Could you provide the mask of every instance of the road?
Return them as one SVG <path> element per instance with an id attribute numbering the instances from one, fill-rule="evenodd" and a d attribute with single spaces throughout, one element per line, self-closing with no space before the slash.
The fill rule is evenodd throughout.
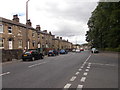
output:
<path id="1" fill-rule="evenodd" d="M 78 89 L 85 88 L 118 88 L 118 54 L 112 53 L 107 53 L 91 54 L 90 51 L 84 51 L 80 53 L 74 53 L 70 52 L 69 54 L 56 56 L 57 57 L 46 57 L 42 60 L 30 61 L 22 62 L 24 61 L 9 63 L 4 63 L 2 66 L 3 72 L 4 73 L 0 74 L 0 77 L 2 77 L 2 84 L 3 88 L 80 88 Z"/>

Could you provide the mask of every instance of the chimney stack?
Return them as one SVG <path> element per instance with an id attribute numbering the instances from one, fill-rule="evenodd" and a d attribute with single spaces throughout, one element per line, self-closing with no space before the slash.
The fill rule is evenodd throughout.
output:
<path id="1" fill-rule="evenodd" d="M 53 35 L 51 34 L 53 33 L 49 32 L 50 35 Z"/>
<path id="2" fill-rule="evenodd" d="M 27 24 L 28 26 L 32 26 L 32 24 L 30 20 L 31 19 L 27 20 Z"/>
<path id="3" fill-rule="evenodd" d="M 47 30 L 42 31 L 47 33 Z"/>
<path id="4" fill-rule="evenodd" d="M 55 35 L 53 35 L 53 38 L 55 38 Z"/>
<path id="5" fill-rule="evenodd" d="M 15 15 L 13 15 L 13 21 L 15 22 L 19 22 L 19 19 L 17 14 Z"/>
<path id="6" fill-rule="evenodd" d="M 41 31 L 41 29 L 40 25 L 36 25 L 36 29 L 39 31 Z"/>
<path id="7" fill-rule="evenodd" d="M 59 39 L 58 35 L 57 38 L 58 39 Z"/>
<path id="8" fill-rule="evenodd" d="M 59 38 L 62 40 L 62 37 Z"/>

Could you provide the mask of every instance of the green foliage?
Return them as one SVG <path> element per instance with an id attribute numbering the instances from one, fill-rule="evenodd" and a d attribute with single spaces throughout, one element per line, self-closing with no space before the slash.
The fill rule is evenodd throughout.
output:
<path id="1" fill-rule="evenodd" d="M 99 48 L 103 48 L 107 50 L 108 50 L 108 49 L 113 51 L 112 49 L 116 50 L 114 51 L 119 51 L 120 45 L 120 14 L 119 16 L 120 12 L 120 2 L 99 2 L 97 7 L 96 8 L 92 13 L 92 15 L 89 19 L 88 23 L 89 31 L 87 31 L 86 36 L 86 41 L 91 43 L 92 45 L 93 46 Z"/>

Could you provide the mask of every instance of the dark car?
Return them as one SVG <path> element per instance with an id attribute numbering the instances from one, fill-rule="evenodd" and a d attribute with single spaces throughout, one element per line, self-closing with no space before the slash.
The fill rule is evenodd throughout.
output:
<path id="1" fill-rule="evenodd" d="M 48 55 L 49 56 L 54 56 L 59 55 L 59 52 L 56 50 L 49 50 Z"/>
<path id="2" fill-rule="evenodd" d="M 38 52 L 39 51 L 34 50 L 30 50 L 25 52 L 22 54 L 22 59 L 23 61 L 30 60 L 35 61 L 33 60 L 42 59 L 44 58 L 44 55 L 43 54 Z"/>
<path id="3" fill-rule="evenodd" d="M 68 52 L 66 50 L 62 49 L 61 51 L 60 49 L 60 54 L 67 54 Z"/>

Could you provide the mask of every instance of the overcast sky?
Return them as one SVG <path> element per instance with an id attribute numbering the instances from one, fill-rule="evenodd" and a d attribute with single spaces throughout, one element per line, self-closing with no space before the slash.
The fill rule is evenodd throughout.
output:
<path id="1" fill-rule="evenodd" d="M 91 12 L 96 8 L 98 0 L 30 0 L 29 3 L 29 18 L 31 21 L 34 28 L 37 26 L 35 25 L 40 25 L 42 30 L 47 30 L 53 32 L 51 33 L 57 36 L 62 36 L 64 40 L 65 38 L 67 41 L 67 39 L 71 42 L 75 44 L 81 44 L 86 43 L 85 38 L 86 31 L 88 30 L 87 22 L 91 15 Z M 14 14 L 18 14 L 20 19 L 20 22 L 24 24 L 27 22 L 25 22 L 26 18 L 25 16 L 26 10 L 26 1 L 28 0 L 0 0 L 1 3 L 0 8 L 0 17 L 4 17 L 5 18 L 13 20 L 12 19 Z"/>

